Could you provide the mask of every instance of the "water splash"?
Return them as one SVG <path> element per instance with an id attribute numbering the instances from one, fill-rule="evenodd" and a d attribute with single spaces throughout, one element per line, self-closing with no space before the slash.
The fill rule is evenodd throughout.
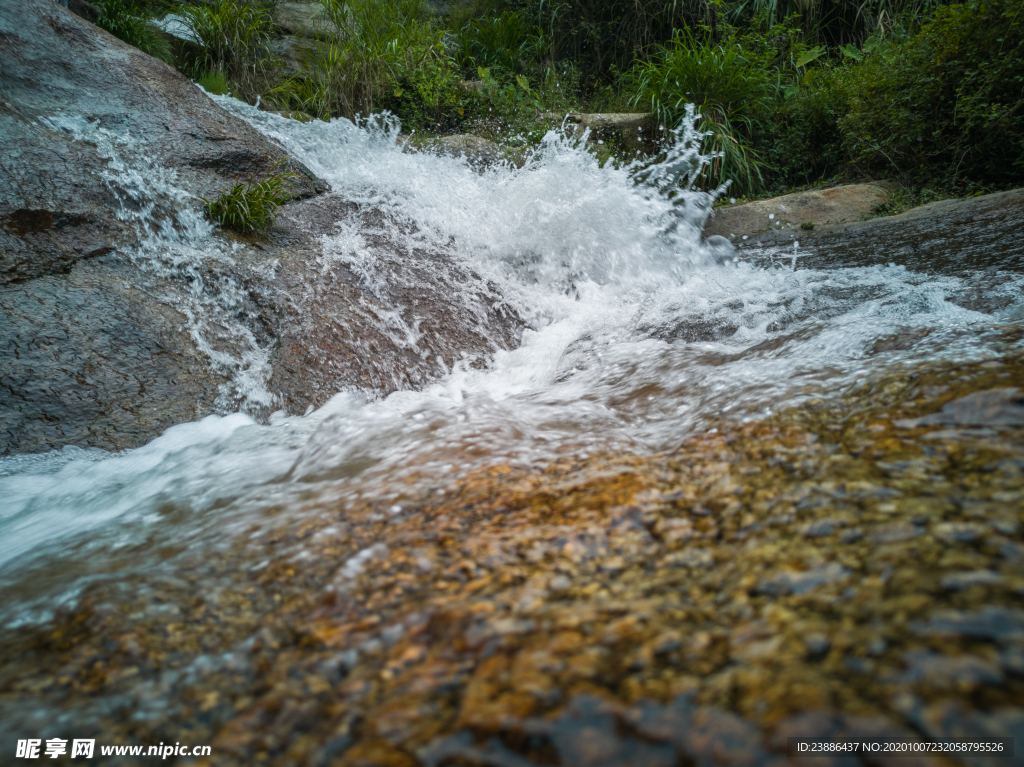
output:
<path id="1" fill-rule="evenodd" d="M 297 510 L 311 486 L 338 501 L 374 497 L 400 508 L 406 494 L 447 491 L 464 471 L 493 461 L 535 467 L 557 456 L 603 450 L 644 452 L 668 449 L 715 418 L 754 419 L 814 396 L 831 396 L 887 367 L 939 358 L 975 361 L 1007 352 L 1000 328 L 1024 317 L 1024 277 L 992 271 L 958 278 L 917 272 L 883 262 L 870 267 L 799 269 L 789 249 L 777 259 L 742 260 L 719 242 L 702 243 L 699 234 L 714 197 L 686 187 L 701 171 L 700 136 L 688 122 L 663 160 L 649 167 L 601 165 L 580 138 L 552 130 L 523 168 L 501 163 L 479 171 L 461 159 L 405 148 L 393 119 L 359 127 L 346 120 L 301 124 L 221 96 L 216 101 L 272 138 L 332 186 L 334 194 L 379 215 L 342 224 L 323 236 L 311 278 L 342 262 L 369 288 L 384 292 L 391 264 L 366 244 L 379 233 L 398 245 L 392 259 L 421 248 L 459 261 L 492 282 L 532 325 L 516 350 L 498 352 L 484 369 L 462 362 L 421 391 L 402 391 L 376 402 L 346 391 L 306 417 L 277 414 L 263 425 L 242 414 L 223 414 L 175 427 L 143 448 L 114 456 L 66 450 L 36 459 L 0 459 L 0 492 L 8 501 L 0 525 L 7 620 L 45 619 L 47 609 L 105 572 L 160 567 L 153 552 L 161 541 L 187 538 L 192 546 L 216 548 L 260 519 L 259 510 L 273 504 Z M 211 284 L 199 267 L 207 261 L 231 265 L 238 251 L 209 237 L 209 228 L 166 170 L 149 166 L 127 139 L 73 120 L 54 125 L 109 144 L 110 176 L 145 235 L 133 256 L 155 276 L 190 288 L 176 295 L 197 345 L 234 380 L 233 404 L 274 401 L 265 388 L 267 348 L 230 321 L 238 284 Z M 417 329 L 395 318 L 380 321 L 415 346 Z M 172 210 L 176 224 L 166 226 L 153 215 L 159 205 Z M 219 339 L 212 328 L 226 321 L 230 339 Z M 46 575 L 54 558 L 63 563 L 60 576 Z"/>

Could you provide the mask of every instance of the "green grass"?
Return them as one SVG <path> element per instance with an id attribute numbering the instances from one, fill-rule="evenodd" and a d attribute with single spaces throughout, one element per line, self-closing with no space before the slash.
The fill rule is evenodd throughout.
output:
<path id="1" fill-rule="evenodd" d="M 197 78 L 195 82 L 208 92 L 215 95 L 228 95 L 230 92 L 230 85 L 227 78 L 224 73 L 220 71 L 213 70 L 204 72 Z"/>
<path id="2" fill-rule="evenodd" d="M 276 219 L 278 210 L 291 194 L 285 183 L 289 178 L 294 178 L 297 174 L 275 172 L 287 158 L 278 162 L 262 177 L 251 176 L 247 182 L 239 181 L 213 201 L 201 197 L 206 204 L 206 212 L 211 221 L 239 233 L 266 238 Z"/>
<path id="3" fill-rule="evenodd" d="M 160 30 L 152 24 L 153 12 L 144 4 L 136 0 L 103 0 L 97 4 L 101 11 L 96 24 L 125 42 L 138 48 L 147 54 L 166 62 L 172 62 L 172 57 L 170 45 Z"/>
<path id="4" fill-rule="evenodd" d="M 219 72 L 234 82 L 239 95 L 251 101 L 266 88 L 274 62 L 269 47 L 273 26 L 273 17 L 266 7 L 235 0 L 206 0 L 200 3 L 179 5 L 175 11 L 201 45 L 202 52 L 191 64 L 195 76 L 208 72 Z"/>
<path id="5" fill-rule="evenodd" d="M 707 135 L 703 151 L 717 154 L 709 169 L 707 182 L 710 187 L 716 187 L 729 178 L 741 193 L 758 192 L 763 185 L 763 161 L 749 141 L 758 121 L 771 110 L 776 94 L 775 79 L 763 60 L 733 37 L 715 43 L 707 32 L 701 38 L 688 31 L 679 31 L 668 45 L 659 47 L 651 60 L 639 63 L 632 74 L 637 92 L 632 105 L 639 110 L 652 112 L 661 126 L 668 130 L 676 127 L 684 116 L 687 104 L 694 104 L 701 119 L 697 127 Z"/>

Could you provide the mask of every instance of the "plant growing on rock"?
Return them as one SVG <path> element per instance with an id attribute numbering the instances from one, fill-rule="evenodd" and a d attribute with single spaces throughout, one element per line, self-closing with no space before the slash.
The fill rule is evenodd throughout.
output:
<path id="1" fill-rule="evenodd" d="M 211 220 L 221 226 L 243 234 L 266 237 L 276 218 L 279 207 L 292 195 L 285 182 L 297 175 L 293 173 L 284 173 L 276 171 L 288 158 L 277 162 L 268 172 L 258 179 L 253 174 L 247 182 L 239 181 L 213 201 L 200 197 L 206 204 L 206 213 Z"/>

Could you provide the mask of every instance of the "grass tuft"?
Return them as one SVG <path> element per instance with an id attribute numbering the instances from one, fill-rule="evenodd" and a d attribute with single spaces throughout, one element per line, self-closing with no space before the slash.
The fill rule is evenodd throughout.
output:
<path id="1" fill-rule="evenodd" d="M 297 176 L 293 173 L 275 172 L 288 158 L 281 160 L 259 179 L 252 175 L 247 182 L 239 181 L 213 201 L 201 197 L 206 204 L 208 218 L 221 226 L 245 234 L 265 238 L 273 225 L 280 207 L 291 195 L 284 182 Z"/>

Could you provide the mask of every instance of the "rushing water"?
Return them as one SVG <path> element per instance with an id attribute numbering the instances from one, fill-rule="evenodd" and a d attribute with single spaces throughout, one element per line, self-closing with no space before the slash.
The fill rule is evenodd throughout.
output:
<path id="1" fill-rule="evenodd" d="M 238 247 L 219 243 L 170 174 L 136 159 L 131 140 L 61 116 L 50 123 L 104 146 L 111 161 L 107 180 L 126 201 L 125 214 L 154 231 L 131 258 L 150 272 L 190 277 L 193 288 L 179 303 L 197 345 L 234 381 L 220 403 L 228 413 L 177 426 L 142 448 L 119 454 L 73 448 L 0 460 L 0 584 L 7 625 L 44 618 L 92 579 L 158 567 L 158 544 L 172 540 L 215 551 L 271 504 L 297 505 L 311 486 L 339 498 L 374 497 L 401 513 L 403 498 L 424 492 L 443 493 L 466 468 L 491 462 L 535 466 L 562 454 L 665 450 L 719 418 L 752 419 L 807 398 L 832 396 L 885 369 L 935 358 L 980 359 L 1006 354 L 999 328 L 1024 318 L 1024 277 L 994 270 L 953 276 L 910 271 L 879 254 L 876 266 L 800 268 L 799 249 L 743 255 L 701 244 L 699 231 L 712 199 L 701 192 L 675 192 L 672 181 L 700 166 L 692 132 L 682 134 L 673 154 L 643 178 L 636 168 L 602 168 L 578 141 L 553 132 L 525 167 L 498 166 L 479 173 L 464 160 L 402 149 L 394 124 L 358 128 L 345 120 L 302 125 L 221 97 L 220 103 L 274 138 L 333 187 L 333 194 L 383 211 L 389 238 L 406 246 L 450 252 L 497 285 L 531 325 L 518 349 L 497 353 L 484 370 L 460 364 L 423 390 L 398 392 L 374 402 L 355 392 L 340 392 L 321 409 L 299 417 L 278 413 L 262 424 L 246 413 L 275 402 L 266 387 L 268 350 L 230 319 L 231 289 L 204 287 L 198 266 L 204 258 L 230 260 Z M 387 280 L 387 270 L 365 245 L 370 233 L 348 223 L 323 234 L 319 265 L 342 262 L 370 286 Z M 233 333 L 241 354 L 219 352 L 214 333 Z M 149 216 L 157 199 L 177 212 L 158 226 Z M 414 339 L 415 328 L 395 331 Z"/>

